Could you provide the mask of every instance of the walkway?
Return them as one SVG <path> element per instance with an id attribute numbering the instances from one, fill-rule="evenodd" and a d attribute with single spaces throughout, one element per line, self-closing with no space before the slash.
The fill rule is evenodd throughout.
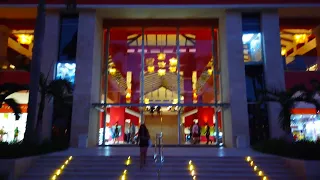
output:
<path id="1" fill-rule="evenodd" d="M 164 155 L 167 156 L 200 157 L 229 157 L 234 156 L 239 157 L 239 156 L 243 157 L 248 156 L 269 156 L 264 154 L 256 152 L 250 149 L 241 149 L 227 148 L 193 147 L 164 147 Z M 139 147 L 98 147 L 94 148 L 86 148 L 82 149 L 78 148 L 71 148 L 65 151 L 53 153 L 52 152 L 51 156 L 135 156 L 139 156 Z M 154 148 L 150 148 L 148 152 L 148 156 L 154 156 Z"/>

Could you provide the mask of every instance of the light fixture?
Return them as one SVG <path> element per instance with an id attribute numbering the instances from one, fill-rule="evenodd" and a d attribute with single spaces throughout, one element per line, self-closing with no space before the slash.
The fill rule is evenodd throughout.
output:
<path id="1" fill-rule="evenodd" d="M 160 76 L 164 76 L 166 74 L 166 70 L 164 69 L 159 69 L 158 72 L 159 77 Z"/>
<path id="2" fill-rule="evenodd" d="M 126 93 L 126 97 L 127 99 L 131 98 L 131 93 L 129 92 Z"/>
<path id="3" fill-rule="evenodd" d="M 149 104 L 149 102 L 150 102 L 148 98 L 145 98 L 144 101 L 145 104 Z"/>
<path id="4" fill-rule="evenodd" d="M 31 34 L 15 34 L 16 38 L 17 36 L 17 40 L 20 44 L 29 45 L 33 42 L 33 40 L 34 36 Z"/>
<path id="5" fill-rule="evenodd" d="M 59 176 L 61 175 L 67 164 L 71 161 L 73 157 L 71 156 L 69 156 L 67 160 L 62 164 L 60 168 L 57 169 L 54 173 L 51 178 L 51 180 L 56 180 L 58 177 Z"/>
<path id="6" fill-rule="evenodd" d="M 178 103 L 178 99 L 173 99 L 172 104 L 177 104 Z"/>
<path id="7" fill-rule="evenodd" d="M 164 61 L 166 57 L 166 54 L 164 53 L 159 53 L 157 57 L 158 61 Z"/>
<path id="8" fill-rule="evenodd" d="M 169 71 L 173 73 L 177 71 L 177 68 L 175 66 L 171 66 L 170 68 L 169 66 Z"/>
<path id="9" fill-rule="evenodd" d="M 305 43 L 307 40 L 307 35 L 305 34 L 296 34 L 295 33 L 294 38 L 296 42 L 296 43 L 300 44 L 301 43 Z"/>
<path id="10" fill-rule="evenodd" d="M 262 177 L 262 180 L 266 180 L 268 179 L 267 177 L 261 169 L 259 170 L 258 166 L 254 165 L 254 163 L 253 159 L 249 156 L 248 155 L 245 159 L 245 161 L 249 163 L 252 168 L 253 166 L 253 171 L 256 172 L 257 172 L 257 176 Z"/>
<path id="11" fill-rule="evenodd" d="M 115 75 L 116 71 L 116 68 L 112 67 L 109 68 L 109 72 L 111 75 Z"/>
<path id="12" fill-rule="evenodd" d="M 149 73 L 153 73 L 155 69 L 155 67 L 153 66 L 149 66 L 148 65 L 147 70 Z"/>
<path id="13" fill-rule="evenodd" d="M 282 48 L 281 51 L 281 55 L 284 56 L 285 56 L 287 52 L 286 48 Z"/>
<path id="14" fill-rule="evenodd" d="M 177 66 L 177 59 L 173 57 L 174 58 L 169 59 L 169 62 L 170 66 Z"/>
<path id="15" fill-rule="evenodd" d="M 161 68 L 165 68 L 166 66 L 166 62 L 158 62 L 158 67 Z"/>
<path id="16" fill-rule="evenodd" d="M 212 75 L 213 69 L 211 68 L 207 70 L 208 74 L 211 75 Z"/>

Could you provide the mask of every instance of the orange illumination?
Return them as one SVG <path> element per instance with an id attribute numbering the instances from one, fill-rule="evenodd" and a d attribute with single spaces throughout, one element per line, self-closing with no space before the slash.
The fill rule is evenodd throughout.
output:
<path id="1" fill-rule="evenodd" d="M 293 114 L 317 114 L 317 113 L 316 109 L 310 108 L 294 108 L 296 109 L 292 109 L 291 112 Z"/>
<path id="2" fill-rule="evenodd" d="M 305 43 L 307 40 L 307 35 L 305 34 L 296 34 L 295 33 L 294 38 L 297 44 L 298 43 Z"/>
<path id="3" fill-rule="evenodd" d="M 21 44 L 30 45 L 33 41 L 34 36 L 30 34 L 16 34 L 17 38 L 18 38 L 17 41 Z"/>

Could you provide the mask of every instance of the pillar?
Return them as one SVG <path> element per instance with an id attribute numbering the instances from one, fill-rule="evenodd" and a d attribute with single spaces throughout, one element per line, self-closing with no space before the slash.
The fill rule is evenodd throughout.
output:
<path id="1" fill-rule="evenodd" d="M 73 108 L 71 130 L 71 138 L 70 145 L 74 147 L 78 146 L 79 137 L 87 136 L 88 140 L 88 146 L 91 147 L 98 145 L 99 116 L 99 112 L 92 108 L 92 103 L 100 102 L 101 92 L 100 88 L 101 76 L 101 71 L 103 39 L 103 34 L 102 19 L 98 17 L 96 11 L 91 11 L 80 11 L 79 16 L 77 49 L 76 56 L 76 69 L 75 84 L 73 104 Z"/>
<path id="2" fill-rule="evenodd" d="M 223 134 L 226 147 L 249 147 L 249 128 L 247 104 L 246 91 L 245 68 L 243 56 L 242 31 L 242 18 L 240 12 L 226 11 L 223 16 L 219 19 L 220 53 L 221 70 L 222 102 L 230 103 L 229 107 L 223 109 Z"/>
<path id="3" fill-rule="evenodd" d="M 261 30 L 263 39 L 264 49 L 264 62 L 265 80 L 266 88 L 269 89 L 277 88 L 279 90 L 285 90 L 284 69 L 281 54 L 280 33 L 279 20 L 279 16 L 277 11 L 270 11 L 266 12 L 261 12 Z M 268 104 L 268 113 L 270 136 L 271 138 L 275 138 L 279 137 L 284 134 L 278 123 L 278 117 L 281 107 L 278 103 L 270 102 Z"/>
<path id="4" fill-rule="evenodd" d="M 55 66 L 57 61 L 59 49 L 60 27 L 60 14 L 58 11 L 54 12 L 55 11 L 50 11 L 46 13 L 45 22 L 43 45 L 46 48 L 42 48 L 41 57 L 41 72 L 45 74 L 48 78 L 48 82 L 49 82 L 54 79 Z M 42 139 L 46 139 L 50 137 L 51 136 L 53 107 L 52 101 L 50 101 L 50 102 L 46 104 L 44 111 L 42 133 L 43 136 Z"/>
<path id="5" fill-rule="evenodd" d="M 10 34 L 10 30 L 7 26 L 1 25 L 0 26 L 0 69 L 5 68 L 7 68 L 4 66 L 8 66 L 7 53 L 8 43 L 8 39 Z"/>

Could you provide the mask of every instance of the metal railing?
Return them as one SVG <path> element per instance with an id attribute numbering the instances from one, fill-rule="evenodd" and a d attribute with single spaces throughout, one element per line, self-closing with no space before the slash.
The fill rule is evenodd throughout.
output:
<path id="1" fill-rule="evenodd" d="M 154 155 L 154 160 L 156 164 L 158 167 L 157 174 L 159 180 L 160 178 L 160 174 L 163 162 L 164 162 L 163 147 L 163 136 L 162 131 L 161 133 L 157 133 L 156 136 L 155 144 Z"/>

